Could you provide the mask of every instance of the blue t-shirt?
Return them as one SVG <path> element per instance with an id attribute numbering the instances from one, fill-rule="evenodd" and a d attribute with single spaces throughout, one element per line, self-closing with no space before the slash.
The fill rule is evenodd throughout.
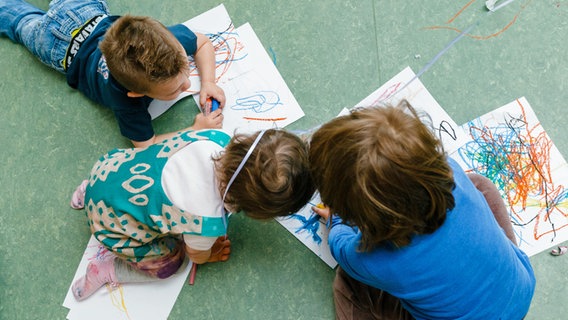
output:
<path id="1" fill-rule="evenodd" d="M 504 231 L 500 228 L 483 196 L 475 187 L 464 172 L 454 160 L 448 159 L 454 173 L 456 187 L 453 193 L 456 205 L 454 209 L 448 212 L 446 220 L 442 226 L 432 234 L 414 236 L 409 245 L 398 249 L 386 246 L 377 247 L 372 252 L 361 252 L 358 248 L 361 236 L 357 229 L 343 224 L 338 217 L 334 217 L 329 237 L 329 242 L 333 255 L 343 269 L 354 279 L 387 292 L 399 298 L 405 308 L 417 319 L 521 319 L 528 311 L 535 287 L 535 278 L 528 257 L 506 237 Z"/>
<path id="2" fill-rule="evenodd" d="M 139 98 L 131 98 L 127 97 L 128 90 L 118 83 L 110 74 L 98 45 L 108 29 L 120 16 L 109 16 L 100 22 L 88 38 L 84 41 L 67 72 L 67 81 L 70 86 L 79 90 L 92 100 L 111 109 L 115 115 L 122 135 L 133 141 L 145 141 L 151 138 L 154 134 L 148 107 L 152 99 L 146 96 Z M 179 24 L 168 28 L 182 45 L 188 55 L 194 55 L 197 49 L 197 36 L 184 25 Z"/>

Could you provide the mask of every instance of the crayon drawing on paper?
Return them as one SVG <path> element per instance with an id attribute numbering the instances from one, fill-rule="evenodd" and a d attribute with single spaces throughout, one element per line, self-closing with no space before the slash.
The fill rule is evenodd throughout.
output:
<path id="1" fill-rule="evenodd" d="M 328 238 L 329 230 L 320 217 L 310 208 L 320 203 L 319 193 L 316 193 L 305 207 L 298 212 L 288 217 L 277 218 L 276 220 L 329 266 L 333 269 L 337 264 L 331 253 L 328 242 Z"/>
<path id="2" fill-rule="evenodd" d="M 507 205 L 519 245 L 529 256 L 533 255 L 561 242 L 568 240 L 568 191 L 565 186 L 568 181 L 568 167 L 564 159 L 542 127 L 526 98 L 522 98 L 461 126 L 471 139 L 452 155 L 466 171 L 475 172 L 487 177 L 495 183 Z"/>

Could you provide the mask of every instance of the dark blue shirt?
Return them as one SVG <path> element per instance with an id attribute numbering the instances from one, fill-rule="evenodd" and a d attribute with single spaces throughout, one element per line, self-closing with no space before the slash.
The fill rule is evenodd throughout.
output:
<path id="1" fill-rule="evenodd" d="M 111 109 L 116 117 L 122 135 L 133 141 L 145 141 L 151 138 L 154 134 L 148 107 L 152 99 L 148 97 L 130 98 L 126 95 L 130 90 L 126 89 L 113 78 L 109 71 L 105 60 L 98 46 L 99 43 L 103 38 L 107 30 L 120 16 L 109 16 L 100 22 L 88 38 L 82 44 L 67 71 L 67 81 L 70 86 L 77 89 L 94 101 Z M 168 28 L 182 45 L 188 55 L 194 55 L 197 49 L 197 36 L 184 25 L 179 24 Z"/>

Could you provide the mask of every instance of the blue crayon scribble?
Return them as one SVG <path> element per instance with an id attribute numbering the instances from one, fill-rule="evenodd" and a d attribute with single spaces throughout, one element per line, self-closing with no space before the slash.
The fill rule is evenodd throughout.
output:
<path id="1" fill-rule="evenodd" d="M 258 91 L 252 95 L 243 97 L 236 99 L 235 105 L 229 107 L 233 110 L 251 110 L 257 113 L 261 113 L 266 112 L 270 110 L 279 105 L 283 104 L 280 99 L 279 95 L 273 91 Z"/>
<path id="2" fill-rule="evenodd" d="M 301 222 L 302 226 L 299 227 L 294 231 L 298 234 L 303 232 L 307 232 L 311 237 L 313 241 L 319 245 L 322 243 L 322 238 L 318 235 L 318 231 L 320 226 L 320 217 L 312 211 L 312 214 L 307 218 L 301 215 L 297 214 L 292 215 L 288 218 L 295 219 Z"/>
<path id="3" fill-rule="evenodd" d="M 272 57 L 273 64 L 276 66 L 277 62 L 276 58 L 276 54 L 273 48 L 271 47 L 269 47 L 269 51 Z"/>
<path id="4" fill-rule="evenodd" d="M 318 233 L 320 225 L 320 217 L 312 210 L 310 210 L 310 216 L 306 217 L 300 214 L 294 214 L 288 217 L 288 219 L 294 219 L 300 221 L 303 225 L 295 230 L 296 235 L 305 231 L 310 235 L 311 235 L 312 239 L 316 244 L 321 245 L 322 239 Z M 308 202 L 307 206 L 315 206 L 317 205 L 311 202 Z"/>
<path id="5" fill-rule="evenodd" d="M 221 58 L 216 60 L 216 65 L 237 61 L 243 60 L 249 54 L 245 54 L 240 57 L 236 57 L 237 53 L 243 50 L 243 45 L 239 41 L 237 33 L 233 31 L 232 24 L 227 30 L 213 34 L 207 34 L 211 41 L 214 45 L 215 49 L 215 54 L 216 58 Z"/>

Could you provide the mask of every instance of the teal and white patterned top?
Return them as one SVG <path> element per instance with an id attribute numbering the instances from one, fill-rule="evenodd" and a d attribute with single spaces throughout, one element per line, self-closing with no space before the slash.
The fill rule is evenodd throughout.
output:
<path id="1" fill-rule="evenodd" d="M 138 262 L 163 256 L 171 252 L 171 241 L 164 241 L 164 237 L 178 237 L 183 234 L 189 234 L 216 237 L 226 234 L 224 218 L 207 216 L 194 212 L 186 212 L 172 203 L 166 194 L 162 185 L 162 173 L 167 162 L 177 152 L 196 141 L 209 140 L 224 148 L 231 138 L 226 132 L 215 130 L 181 132 L 172 138 L 145 148 L 115 149 L 99 159 L 91 171 L 85 197 L 86 209 L 90 227 L 96 239 L 109 249 L 129 261 Z"/>

